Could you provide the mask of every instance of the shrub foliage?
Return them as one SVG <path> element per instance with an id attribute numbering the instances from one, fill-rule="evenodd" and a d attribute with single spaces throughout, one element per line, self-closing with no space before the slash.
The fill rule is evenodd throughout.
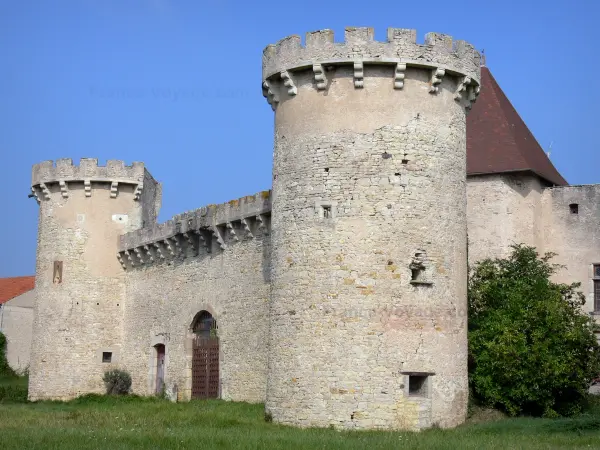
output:
<path id="1" fill-rule="evenodd" d="M 109 395 L 125 395 L 129 393 L 131 387 L 132 381 L 131 377 L 128 372 L 116 369 L 112 370 L 106 371 L 103 377 L 103 380 L 105 384 L 107 393 Z"/>
<path id="2" fill-rule="evenodd" d="M 592 380 L 600 374 L 600 349 L 593 332 L 593 321 L 581 308 L 586 298 L 578 291 L 579 283 L 567 284 L 554 283 L 549 279 L 561 266 L 549 263 L 554 254 L 538 255 L 535 248 L 523 245 L 514 245 L 510 256 L 505 259 L 484 260 L 476 265 L 469 278 L 469 380 L 475 399 L 486 405 L 503 409 L 510 415 L 527 414 L 548 416 L 572 415 L 581 409 Z"/>
<path id="3" fill-rule="evenodd" d="M 0 377 L 13 377 L 17 375 L 8 364 L 6 353 L 6 344 L 7 346 L 6 338 L 4 334 L 0 332 Z"/>

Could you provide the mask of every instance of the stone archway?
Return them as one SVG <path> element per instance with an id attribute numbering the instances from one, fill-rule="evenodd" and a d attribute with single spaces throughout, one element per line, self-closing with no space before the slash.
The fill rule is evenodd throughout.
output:
<path id="1" fill-rule="evenodd" d="M 193 334 L 192 351 L 192 374 L 191 399 L 219 398 L 219 343 L 217 322 L 210 312 L 202 309 L 194 318 L 190 327 Z"/>

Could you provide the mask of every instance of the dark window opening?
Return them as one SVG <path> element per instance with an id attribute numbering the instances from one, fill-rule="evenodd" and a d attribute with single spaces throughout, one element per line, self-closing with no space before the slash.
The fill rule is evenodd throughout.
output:
<path id="1" fill-rule="evenodd" d="M 53 283 L 56 284 L 60 284 L 62 281 L 63 266 L 63 262 L 61 261 L 54 261 L 53 268 Z"/>
<path id="2" fill-rule="evenodd" d="M 594 311 L 596 312 L 600 312 L 600 280 L 594 280 Z"/>
<path id="3" fill-rule="evenodd" d="M 105 363 L 110 363 L 112 360 L 112 352 L 103 352 L 102 355 L 102 362 Z"/>
<path id="4" fill-rule="evenodd" d="M 569 204 L 569 209 L 571 214 L 578 214 L 579 211 L 578 204 L 573 203 L 575 204 Z"/>
<path id="5" fill-rule="evenodd" d="M 217 323 L 213 316 L 209 312 L 205 311 L 201 311 L 194 320 L 192 324 L 192 330 L 194 334 L 204 339 L 215 338 L 217 337 L 217 329 L 218 331 Z"/>
<path id="6" fill-rule="evenodd" d="M 409 396 L 427 397 L 428 394 L 427 389 L 427 385 L 428 375 L 409 375 Z"/>
<path id="7" fill-rule="evenodd" d="M 325 172 L 329 172 L 329 168 L 325 168 L 324 170 Z"/>
<path id="8" fill-rule="evenodd" d="M 332 217 L 332 213 L 331 206 L 323 206 L 323 218 L 325 218 L 327 219 Z"/>

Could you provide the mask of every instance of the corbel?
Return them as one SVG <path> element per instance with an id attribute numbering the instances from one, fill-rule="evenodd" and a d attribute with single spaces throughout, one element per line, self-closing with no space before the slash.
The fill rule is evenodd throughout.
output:
<path id="1" fill-rule="evenodd" d="M 84 181 L 84 185 L 85 197 L 91 197 L 92 193 L 91 188 L 91 180 L 87 179 L 85 180 Z"/>
<path id="2" fill-rule="evenodd" d="M 156 248 L 157 256 L 161 259 L 165 259 L 161 246 L 159 242 L 156 242 L 152 244 Z"/>
<path id="3" fill-rule="evenodd" d="M 254 236 L 251 230 L 250 225 L 248 222 L 249 221 L 245 218 L 242 218 L 241 221 L 242 226 L 247 236 L 251 237 L 249 238 L 254 238 Z"/>
<path id="4" fill-rule="evenodd" d="M 256 218 L 258 225 L 258 229 L 262 232 L 266 234 L 268 231 L 267 225 L 267 221 L 266 217 L 262 214 L 257 214 Z"/>
<path id="5" fill-rule="evenodd" d="M 127 268 L 122 256 L 121 252 L 117 252 L 117 258 L 120 264 L 124 270 L 127 270 Z"/>
<path id="6" fill-rule="evenodd" d="M 173 248 L 168 238 L 163 240 L 166 250 L 167 249 L 171 256 L 175 256 L 175 253 Z"/>
<path id="7" fill-rule="evenodd" d="M 128 261 L 131 266 L 131 267 L 135 267 L 136 265 L 135 261 L 133 259 L 131 254 L 129 250 L 125 250 L 124 253 L 127 258 Z"/>
<path id="8" fill-rule="evenodd" d="M 467 93 L 468 88 L 471 82 L 471 78 L 468 76 L 464 76 L 459 83 L 454 95 L 454 99 L 457 101 L 460 101 L 465 93 Z"/>
<path id="9" fill-rule="evenodd" d="M 145 261 L 141 251 L 139 247 L 135 247 L 134 250 L 136 256 L 140 264 L 144 265 L 145 263 Z"/>
<path id="10" fill-rule="evenodd" d="M 234 241 L 239 241 L 239 239 L 233 226 L 231 222 L 227 222 L 226 225 L 226 227 L 231 236 Z"/>
<path id="11" fill-rule="evenodd" d="M 439 89 L 439 83 L 440 85 L 445 74 L 445 69 L 439 68 L 435 68 L 437 69 L 432 70 L 429 92 L 433 94 L 434 94 L 438 93 Z"/>
<path id="12" fill-rule="evenodd" d="M 142 192 L 143 186 L 143 184 L 142 183 L 138 183 L 135 188 L 134 193 L 134 200 L 139 200 Z"/>
<path id="13" fill-rule="evenodd" d="M 397 63 L 395 67 L 394 80 L 394 89 L 403 89 L 404 85 L 405 74 L 406 68 L 406 63 Z"/>
<path id="14" fill-rule="evenodd" d="M 37 191 L 35 187 L 33 186 L 32 185 L 31 189 L 33 197 L 35 198 L 37 203 L 40 204 L 40 199 Z"/>
<path id="15" fill-rule="evenodd" d="M 354 67 L 354 87 L 357 88 L 363 88 L 364 86 L 364 68 L 363 61 L 354 61 L 353 65 Z"/>
<path id="16" fill-rule="evenodd" d="M 223 250 L 227 247 L 226 246 L 220 231 L 218 227 L 218 225 L 214 225 L 211 230 L 219 245 L 222 250 Z"/>
<path id="17" fill-rule="evenodd" d="M 314 77 L 316 84 L 317 90 L 325 90 L 327 86 L 327 79 L 323 69 L 322 65 L 317 63 L 318 64 L 313 64 L 312 68 L 313 68 Z"/>
<path id="18" fill-rule="evenodd" d="M 155 260 L 155 259 L 152 253 L 149 245 L 144 245 L 143 247 L 150 262 L 154 262 Z"/>
<path id="19" fill-rule="evenodd" d="M 118 183 L 117 181 L 113 181 L 112 183 L 111 181 L 110 194 L 110 198 L 116 198 L 118 194 Z"/>
<path id="20" fill-rule="evenodd" d="M 284 85 L 287 89 L 287 91 L 290 96 L 294 96 L 297 95 L 297 89 L 291 76 L 287 70 L 285 70 L 280 73 Z"/>
<path id="21" fill-rule="evenodd" d="M 194 237 L 195 231 L 191 230 L 189 230 L 185 232 L 184 231 L 183 235 L 185 238 L 188 245 L 192 250 L 195 256 L 198 254 L 198 250 L 197 245 L 194 239 Z"/>
<path id="22" fill-rule="evenodd" d="M 267 100 L 267 101 L 271 106 L 274 111 L 275 111 L 277 106 L 279 102 L 279 98 L 273 89 L 273 87 L 269 81 L 265 80 L 263 83 L 262 87 L 263 95 Z"/>
<path id="23" fill-rule="evenodd" d="M 66 182 L 63 180 L 59 180 L 59 184 L 61 192 L 61 194 L 63 198 L 68 198 L 69 194 L 68 193 L 68 188 Z"/>
<path id="24" fill-rule="evenodd" d="M 45 183 L 40 183 L 40 185 L 39 185 L 41 189 L 45 200 L 50 200 L 50 192 L 48 188 Z"/>

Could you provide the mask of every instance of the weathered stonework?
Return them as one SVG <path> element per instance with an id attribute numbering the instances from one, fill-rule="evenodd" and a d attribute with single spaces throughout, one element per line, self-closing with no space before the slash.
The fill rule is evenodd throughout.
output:
<path id="1" fill-rule="evenodd" d="M 415 44 L 413 30 L 390 30 L 388 43 L 374 43 L 372 29 L 346 29 L 346 43 L 334 45 L 330 30 L 307 34 L 305 49 L 295 35 L 266 48 L 262 71 L 275 114 L 275 147 L 273 172 L 271 330 L 266 408 L 275 421 L 293 425 L 350 428 L 421 429 L 435 424 L 444 427 L 455 426 L 465 419 L 467 399 L 466 282 L 466 134 L 465 121 L 468 99 L 455 94 L 467 75 L 476 87 L 479 74 L 479 56 L 462 42 L 457 53 L 452 52 L 451 37 L 430 34 L 424 47 Z M 421 395 L 409 395 L 405 388 L 409 376 L 427 377 L 428 389 Z M 279 73 L 283 69 L 297 89 L 292 96 L 283 88 Z"/>
<path id="2" fill-rule="evenodd" d="M 120 349 L 123 343 L 122 324 L 125 295 L 125 274 L 116 258 L 118 237 L 125 232 L 141 228 L 144 219 L 154 223 L 158 209 L 156 199 L 161 189 L 140 163 L 125 167 L 122 161 L 108 161 L 107 167 L 98 167 L 96 159 L 83 159 L 79 166 L 73 166 L 70 158 L 55 162 L 48 161 L 33 166 L 32 189 L 40 204 L 33 337 L 29 383 L 29 396 L 30 400 L 49 399 L 67 399 L 87 392 L 103 392 L 102 376 L 106 366 L 102 362 L 102 351 L 113 352 L 112 364 L 118 364 Z M 55 269 L 57 261 L 61 266 L 60 270 Z"/>
<path id="3" fill-rule="evenodd" d="M 433 426 L 450 427 L 463 423 L 468 405 L 466 296 L 467 262 L 508 255 L 512 243 L 524 243 L 555 253 L 568 270 L 556 276 L 562 281 L 581 281 L 591 295 L 594 264 L 600 264 L 600 188 L 596 186 L 553 187 L 530 171 L 466 176 L 466 116 L 480 92 L 479 54 L 468 44 L 440 34 L 428 34 L 424 45 L 416 44 L 415 30 L 389 29 L 387 42 L 375 42 L 371 28 L 347 28 L 344 43 L 335 43 L 330 29 L 307 34 L 305 47 L 297 35 L 286 38 L 264 50 L 262 91 L 275 114 L 273 190 L 179 214 L 164 223 L 156 223 L 162 189 L 141 163 L 110 161 L 103 168 L 93 159 L 83 159 L 78 166 L 67 159 L 40 163 L 33 167 L 32 194 L 40 204 L 34 323 L 30 373 L 30 399 L 66 399 L 103 389 L 102 374 L 111 367 L 126 369 L 132 376 L 134 394 L 153 395 L 163 385 L 168 398 L 188 401 L 192 395 L 192 362 L 195 319 L 205 312 L 216 319 L 219 348 L 218 396 L 227 400 L 263 402 L 275 422 L 293 425 L 362 429 L 421 429 Z"/>
<path id="4" fill-rule="evenodd" d="M 600 185 L 566 186 L 550 186 L 534 174 L 526 173 L 469 176 L 467 185 L 468 207 L 469 263 L 473 264 L 485 258 L 501 258 L 509 255 L 513 244 L 523 243 L 536 247 L 539 253 L 551 252 L 556 254 L 552 261 L 565 267 L 556 273 L 555 281 L 568 283 L 579 282 L 586 299 L 584 310 L 590 313 L 600 323 L 600 312 L 594 308 L 593 265 L 600 265 Z"/>

